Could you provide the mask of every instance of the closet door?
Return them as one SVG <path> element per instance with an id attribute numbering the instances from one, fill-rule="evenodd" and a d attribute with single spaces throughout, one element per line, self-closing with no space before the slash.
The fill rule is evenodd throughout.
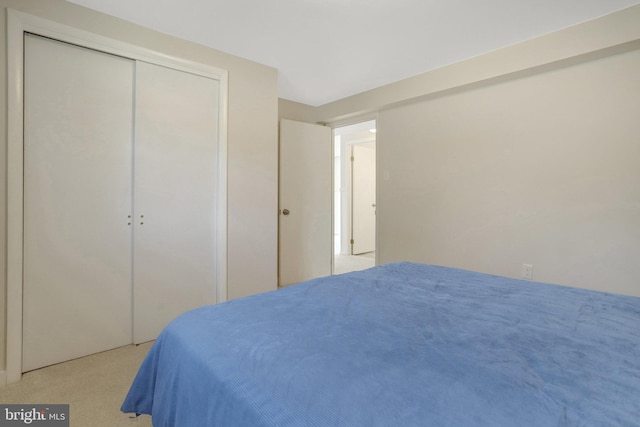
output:
<path id="1" fill-rule="evenodd" d="M 131 343 L 131 229 L 127 217 L 131 212 L 133 85 L 134 63 L 127 59 L 35 36 L 26 36 L 25 54 L 24 217 L 23 340 L 23 372 L 44 366 Z"/>
<path id="2" fill-rule="evenodd" d="M 155 339 L 160 331 L 174 318 L 191 309 L 216 302 L 215 263 L 216 186 L 219 110 L 218 112 L 219 82 L 205 77 L 138 61 L 136 71 L 136 105 L 134 190 L 135 194 L 134 275 L 134 343 Z"/>

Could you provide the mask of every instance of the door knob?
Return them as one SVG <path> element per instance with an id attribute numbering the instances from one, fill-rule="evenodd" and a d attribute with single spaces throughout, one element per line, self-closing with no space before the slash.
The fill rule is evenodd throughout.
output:
<path id="1" fill-rule="evenodd" d="M 284 214 L 285 216 L 290 214 L 290 211 L 287 209 L 283 209 L 282 212 L 283 216 Z"/>

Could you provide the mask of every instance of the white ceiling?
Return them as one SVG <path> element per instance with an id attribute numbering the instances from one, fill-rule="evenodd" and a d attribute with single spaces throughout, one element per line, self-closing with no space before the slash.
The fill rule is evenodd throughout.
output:
<path id="1" fill-rule="evenodd" d="M 316 106 L 339 99 L 570 26 L 640 3 L 639 0 L 320 0 L 68 0 L 73 2 L 150 28 L 277 68 L 279 72 L 279 97 Z"/>

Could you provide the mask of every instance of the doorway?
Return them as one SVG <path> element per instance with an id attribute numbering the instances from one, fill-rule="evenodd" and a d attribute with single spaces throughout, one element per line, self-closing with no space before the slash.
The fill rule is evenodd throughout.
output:
<path id="1" fill-rule="evenodd" d="M 372 120 L 334 129 L 334 210 L 333 215 L 334 233 L 333 246 L 334 252 L 333 275 L 369 268 L 375 266 L 375 252 L 376 170 L 376 120 Z"/>

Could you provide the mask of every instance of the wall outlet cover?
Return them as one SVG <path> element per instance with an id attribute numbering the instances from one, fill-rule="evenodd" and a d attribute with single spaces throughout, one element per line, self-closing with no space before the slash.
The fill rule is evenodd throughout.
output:
<path id="1" fill-rule="evenodd" d="M 531 280 L 532 278 L 533 280 L 533 265 L 529 264 L 523 264 L 522 267 L 522 278 Z"/>

